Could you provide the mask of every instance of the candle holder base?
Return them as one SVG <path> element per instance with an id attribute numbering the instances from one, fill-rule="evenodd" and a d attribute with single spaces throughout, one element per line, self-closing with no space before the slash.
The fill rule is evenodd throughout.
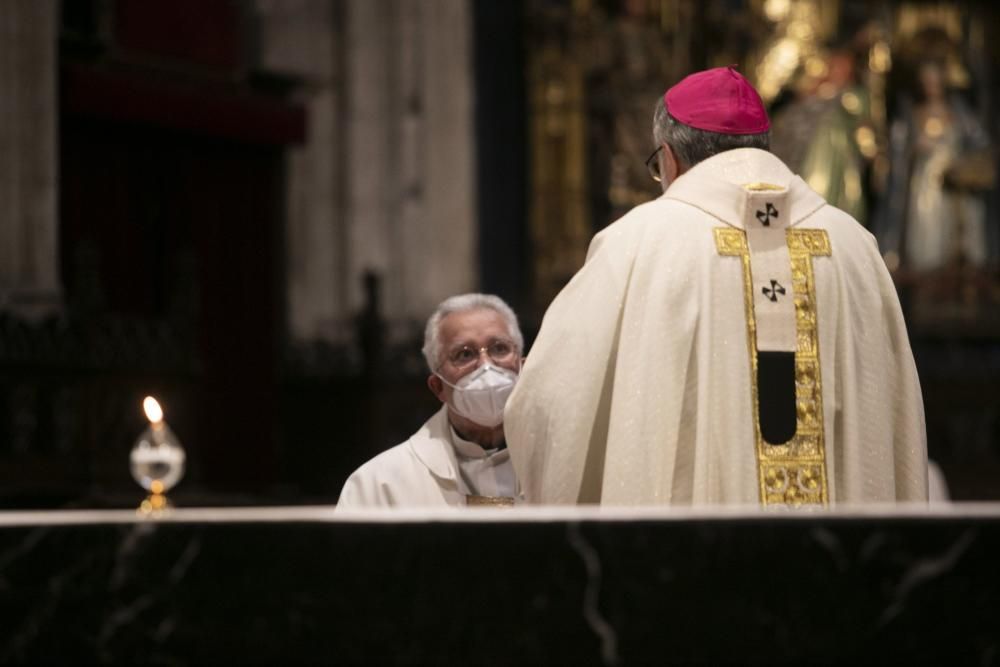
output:
<path id="1" fill-rule="evenodd" d="M 139 516 L 155 518 L 162 516 L 173 509 L 173 505 L 163 493 L 150 493 L 140 504 L 136 511 Z"/>

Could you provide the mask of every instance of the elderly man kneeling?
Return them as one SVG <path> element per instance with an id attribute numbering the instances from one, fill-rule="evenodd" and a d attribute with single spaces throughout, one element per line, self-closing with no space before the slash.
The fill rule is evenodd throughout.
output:
<path id="1" fill-rule="evenodd" d="M 427 323 L 423 351 L 430 372 L 426 385 L 443 405 L 411 438 L 366 462 L 347 479 L 337 504 L 338 509 L 380 507 L 438 507 L 476 505 L 512 506 L 518 499 L 517 483 L 504 438 L 503 408 L 521 370 L 523 339 L 515 314 L 504 301 L 493 295 L 468 294 L 451 297 L 440 304 Z"/>

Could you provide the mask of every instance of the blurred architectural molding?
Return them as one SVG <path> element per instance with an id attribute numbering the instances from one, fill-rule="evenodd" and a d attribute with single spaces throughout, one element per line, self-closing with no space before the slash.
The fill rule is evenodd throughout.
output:
<path id="1" fill-rule="evenodd" d="M 31 2 L 0 2 L 0 310 L 28 319 L 38 319 L 59 311 L 62 301 L 59 277 L 59 252 L 57 206 L 57 106 L 56 75 L 58 20 L 58 3 L 54 0 L 39 0 Z"/>

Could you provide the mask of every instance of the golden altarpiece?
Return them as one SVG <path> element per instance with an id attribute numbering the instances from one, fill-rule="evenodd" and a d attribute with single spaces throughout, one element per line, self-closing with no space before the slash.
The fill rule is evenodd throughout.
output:
<path id="1" fill-rule="evenodd" d="M 550 301 L 582 265 L 592 236 L 634 206 L 661 193 L 643 167 L 652 150 L 651 121 L 655 99 L 692 70 L 736 64 L 761 92 L 772 119 L 772 150 L 830 202 L 852 214 L 875 235 L 900 292 L 923 389 L 930 455 L 941 467 L 957 498 L 993 498 L 1000 469 L 1000 401 L 996 377 L 1000 377 L 1000 199 L 995 182 L 998 123 L 994 109 L 1000 88 L 1000 10 L 992 3 L 829 0 L 743 0 L 696 2 L 684 0 L 526 0 L 529 284 L 527 323 L 538 323 Z M 948 118 L 964 133 L 947 161 L 936 156 L 930 185 L 912 186 L 917 144 L 905 139 L 923 132 L 923 144 L 940 145 L 949 135 Z M 912 114 L 925 96 L 919 75 L 928 60 L 937 67 L 942 113 Z M 936 189 L 943 204 L 930 216 L 926 192 Z"/>
<path id="2" fill-rule="evenodd" d="M 694 69 L 735 64 L 758 87 L 773 117 L 773 150 L 830 202 L 851 213 L 883 240 L 880 228 L 906 222 L 885 220 L 907 214 L 889 210 L 894 171 L 891 129 L 928 39 L 927 34 L 945 35 L 933 45 L 948 68 L 949 84 L 978 100 L 973 112 L 986 121 L 992 63 L 998 61 L 988 35 L 994 10 L 987 4 L 832 0 L 752 0 L 698 3 L 685 0 L 527 0 L 527 100 L 529 156 L 529 226 L 532 315 L 538 319 L 554 296 L 582 264 L 592 235 L 634 206 L 659 195 L 659 185 L 648 178 L 643 162 L 654 148 L 650 127 L 654 102 L 664 90 Z M 999 299 L 994 278 L 1000 238 L 994 219 L 981 234 L 983 262 L 953 290 L 981 302 L 972 315 L 981 320 Z M 893 247 L 883 247 L 888 263 L 903 284 L 910 277 Z M 986 136 L 992 128 L 981 122 Z"/>

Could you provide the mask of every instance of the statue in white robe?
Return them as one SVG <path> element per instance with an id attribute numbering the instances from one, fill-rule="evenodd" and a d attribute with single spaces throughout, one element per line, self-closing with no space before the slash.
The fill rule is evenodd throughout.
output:
<path id="1" fill-rule="evenodd" d="M 506 431 L 514 466 L 528 503 L 814 506 L 860 502 L 927 501 L 927 460 L 922 397 L 895 289 L 872 235 L 847 214 L 829 205 L 771 153 L 752 147 L 717 153 L 682 171 L 672 150 L 662 160 L 672 181 L 662 197 L 634 209 L 594 237 L 584 266 L 550 305 L 506 411 Z"/>

